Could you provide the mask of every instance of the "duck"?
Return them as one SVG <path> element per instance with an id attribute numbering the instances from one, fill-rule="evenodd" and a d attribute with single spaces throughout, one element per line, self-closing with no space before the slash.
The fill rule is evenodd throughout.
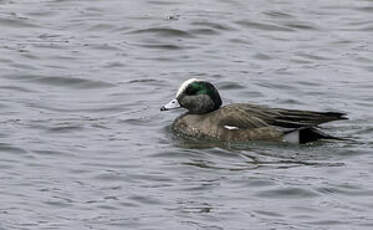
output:
<path id="1" fill-rule="evenodd" d="M 333 121 L 348 119 L 345 113 L 335 112 L 320 112 L 304 110 L 273 108 L 261 105 L 246 103 L 234 103 L 222 106 L 223 102 L 217 89 L 213 84 L 205 80 L 195 78 L 191 78 L 182 83 L 177 92 L 175 98 L 165 105 L 160 108 L 161 111 L 167 111 L 180 108 L 185 108 L 187 112 L 176 118 L 171 127 L 177 135 L 199 139 L 212 140 L 221 142 L 236 143 L 241 143 L 257 141 L 284 142 L 298 144 L 303 144 L 316 141 L 322 139 L 342 139 L 330 135 L 323 132 L 319 126 L 321 124 Z"/>

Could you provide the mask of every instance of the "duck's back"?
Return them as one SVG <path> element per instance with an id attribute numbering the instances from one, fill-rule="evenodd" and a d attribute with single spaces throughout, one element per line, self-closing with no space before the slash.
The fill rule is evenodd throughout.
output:
<path id="1" fill-rule="evenodd" d="M 249 116 L 258 118 L 265 122 L 268 126 L 269 125 L 285 128 L 294 128 L 309 127 L 332 121 L 339 120 L 347 119 L 344 113 L 332 112 L 319 112 L 303 110 L 284 109 L 278 108 L 270 108 L 265 106 L 249 104 L 245 103 L 237 103 L 225 106 L 234 110 L 238 109 L 240 110 L 244 110 L 247 115 Z"/>
<path id="2" fill-rule="evenodd" d="M 215 111 L 204 114 L 185 114 L 175 120 L 173 127 L 174 131 L 183 135 L 198 138 L 204 138 L 213 139 L 221 141 L 234 142 L 243 142 L 255 140 L 271 140 L 276 141 L 281 140 L 285 134 L 295 129 L 306 127 L 311 127 L 323 123 L 335 120 L 345 119 L 342 113 L 327 113 L 307 111 L 281 109 L 243 103 L 238 103 L 225 106 Z"/>

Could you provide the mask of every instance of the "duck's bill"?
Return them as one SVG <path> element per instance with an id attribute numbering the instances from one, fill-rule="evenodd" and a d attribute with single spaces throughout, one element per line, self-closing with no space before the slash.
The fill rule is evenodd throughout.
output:
<path id="1" fill-rule="evenodd" d="M 173 109 L 179 108 L 181 107 L 178 101 L 176 100 L 178 99 L 174 99 L 172 100 L 168 103 L 166 105 L 162 106 L 160 110 L 163 111 L 165 111 Z"/>

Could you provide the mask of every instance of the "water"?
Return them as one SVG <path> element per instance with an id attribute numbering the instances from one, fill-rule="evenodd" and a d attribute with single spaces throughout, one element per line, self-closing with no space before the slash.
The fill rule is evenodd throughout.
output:
<path id="1" fill-rule="evenodd" d="M 143 0 L 139 1 L 3 0 L 0 4 L 0 109 L 0 184 L 0 229 L 277 229 L 372 229 L 373 225 L 373 92 L 373 1 L 294 1 L 284 0 L 250 1 L 239 0 L 221 1 Z M 278 107 L 347 112 L 350 120 L 331 123 L 325 126 L 328 132 L 352 140 L 334 143 L 320 143 L 302 146 L 253 143 L 247 146 L 230 146 L 193 143 L 175 137 L 170 131 L 170 124 L 182 111 L 160 113 L 159 108 L 173 97 L 179 85 L 191 76 L 198 76 L 217 84 L 225 103 L 248 101 Z"/>

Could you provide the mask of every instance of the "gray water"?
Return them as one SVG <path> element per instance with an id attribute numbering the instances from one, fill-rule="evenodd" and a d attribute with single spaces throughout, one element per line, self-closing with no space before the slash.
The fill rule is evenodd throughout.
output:
<path id="1" fill-rule="evenodd" d="M 373 1 L 329 0 L 300 1 L 280 0 L 253 1 L 237 0 L 143 0 L 139 1 L 109 0 L 105 1 L 83 0 L 1 0 L 0 8 L 0 229 L 234 229 L 373 229 Z M 232 146 L 192 142 L 175 137 L 170 130 L 170 123 L 184 111 L 160 112 L 159 108 L 171 99 L 182 82 L 193 76 L 206 79 L 217 85 L 225 102 L 251 102 L 275 107 L 346 112 L 350 119 L 325 125 L 326 132 L 349 139 L 345 141 L 295 145 L 252 143 L 247 146 Z"/>

